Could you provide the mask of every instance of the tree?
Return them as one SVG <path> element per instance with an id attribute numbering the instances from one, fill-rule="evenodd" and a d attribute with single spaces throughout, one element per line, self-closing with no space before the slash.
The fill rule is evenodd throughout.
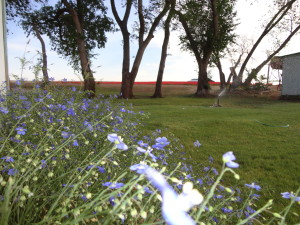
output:
<path id="1" fill-rule="evenodd" d="M 43 28 L 43 24 L 39 23 L 40 19 L 38 16 L 39 15 L 37 11 L 32 11 L 34 12 L 26 12 L 19 14 L 22 18 L 21 25 L 24 30 L 27 34 L 28 37 L 31 33 L 32 34 L 37 37 L 41 44 L 42 51 L 41 55 L 42 59 L 42 65 L 43 81 L 43 85 L 47 85 L 49 83 L 48 68 L 47 64 L 48 64 L 47 60 L 46 47 L 44 40 L 42 36 L 44 33 Z"/>
<path id="2" fill-rule="evenodd" d="M 84 90 L 90 92 L 90 97 L 95 96 L 95 82 L 91 68 L 91 64 L 90 60 L 93 56 L 92 51 L 95 47 L 101 48 L 105 46 L 106 40 L 105 32 L 112 30 L 112 21 L 106 15 L 107 8 L 104 5 L 102 0 L 92 0 L 88 1 L 78 0 L 74 1 L 68 0 L 62 0 L 53 7 L 51 6 L 46 6 L 39 10 L 39 14 L 42 19 L 42 22 L 45 26 L 45 32 L 50 39 L 50 43 L 53 49 L 59 54 L 67 58 L 74 69 L 81 71 L 84 82 Z"/>
<path id="3" fill-rule="evenodd" d="M 175 13 L 176 0 L 171 0 L 171 7 L 169 11 L 169 13 L 166 20 L 164 24 L 164 39 L 162 47 L 161 57 L 158 71 L 156 84 L 155 89 L 155 91 L 152 97 L 157 98 L 162 98 L 162 89 L 161 91 L 162 86 L 162 82 L 165 65 L 166 60 L 167 56 L 167 52 L 170 34 L 170 27 L 171 19 L 174 17 Z"/>
<path id="4" fill-rule="evenodd" d="M 233 20 L 236 14 L 234 8 L 235 0 L 206 0 L 204 1 L 190 0 L 181 1 L 180 10 L 176 10 L 176 14 L 186 34 L 180 36 L 180 38 L 183 49 L 191 51 L 195 56 L 198 67 L 198 81 L 197 90 L 195 94 L 197 96 L 204 96 L 208 93 L 209 87 L 207 72 L 207 68 L 213 52 L 221 52 L 233 40 L 234 36 L 232 32 L 235 26 Z"/>
<path id="5" fill-rule="evenodd" d="M 256 41 L 247 55 L 247 56 L 243 62 L 239 71 L 238 76 L 235 82 L 233 82 L 233 88 L 235 88 L 241 85 L 243 80 L 243 74 L 250 59 L 257 48 L 261 42 L 265 37 L 267 35 L 282 21 L 297 0 L 289 0 L 285 1 L 278 1 L 277 3 L 279 4 L 279 8 L 274 15 L 267 24 L 259 37 Z M 261 69 L 271 58 L 268 57 L 264 62 L 257 67 L 250 73 L 248 77 L 249 77 L 245 83 L 245 85 L 249 85 L 251 81 Z M 276 51 L 276 54 L 288 43 L 284 41 L 284 46 L 278 48 L 278 51 Z M 294 34 L 291 36 L 289 35 L 286 40 L 290 40 L 290 39 Z M 292 31 L 291 34 L 293 33 Z"/>
<path id="6" fill-rule="evenodd" d="M 120 28 L 123 38 L 123 56 L 122 73 L 122 77 L 121 96 L 124 98 L 133 98 L 133 88 L 134 84 L 145 50 L 150 42 L 154 36 L 154 33 L 161 20 L 165 15 L 169 9 L 170 5 L 170 0 L 161 1 L 153 0 L 149 2 L 149 8 L 143 6 L 143 1 L 139 0 L 135 1 L 131 0 L 126 0 L 126 7 L 123 19 L 121 19 L 117 11 L 114 0 L 110 0 L 111 4 L 112 11 L 115 19 L 117 23 Z M 128 30 L 128 21 L 132 8 L 135 5 L 137 9 L 138 18 L 138 22 L 136 22 L 136 29 L 137 33 L 136 37 L 138 40 L 138 48 L 133 64 L 130 70 L 130 34 Z M 153 15 L 161 5 L 163 5 L 162 10 L 159 11 L 156 16 Z"/>
<path id="7" fill-rule="evenodd" d="M 27 0 L 6 0 L 6 12 L 8 19 L 14 19 L 22 13 L 27 11 L 31 9 L 31 4 L 34 1 Z M 47 1 L 39 0 L 34 0 L 35 3 L 36 2 L 45 2 Z"/>

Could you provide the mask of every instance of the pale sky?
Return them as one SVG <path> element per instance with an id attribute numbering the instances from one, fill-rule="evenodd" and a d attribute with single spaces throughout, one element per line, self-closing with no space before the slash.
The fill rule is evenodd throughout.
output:
<path id="1" fill-rule="evenodd" d="M 41 49 L 39 41 L 34 37 L 27 38 L 22 29 L 10 22 L 8 25 L 9 33 L 7 40 L 9 70 L 10 78 L 13 79 L 13 74 L 31 81 L 34 78 L 33 74 L 28 67 L 36 63 L 36 52 Z M 122 57 L 122 36 L 120 32 L 114 33 L 107 33 L 107 39 L 106 48 L 95 51 L 100 55 L 92 59 L 92 67 L 96 81 L 121 81 Z M 163 80 L 166 81 L 187 81 L 197 77 L 197 66 L 194 59 L 194 56 L 187 52 L 181 52 L 176 34 L 171 33 L 167 60 Z M 259 1 L 259 8 L 257 3 L 251 6 L 244 0 L 239 0 L 237 5 L 239 22 L 240 24 L 237 28 L 236 33 L 247 37 L 254 40 L 260 34 L 261 26 L 264 16 L 267 12 L 265 1 Z M 160 59 L 161 47 L 164 36 L 163 31 L 159 30 L 154 34 L 155 36 L 150 43 L 145 52 L 136 81 L 155 81 L 157 74 Z M 51 50 L 49 45 L 47 49 L 49 72 L 49 76 L 59 80 L 66 78 L 69 80 L 77 80 L 81 79 L 81 75 L 77 73 L 68 65 L 68 62 Z M 279 55 L 291 54 L 300 51 L 299 39 L 299 35 L 294 37 L 288 47 L 282 51 Z M 267 39 L 254 56 L 255 60 L 252 61 L 254 67 L 266 57 L 264 46 L 267 46 L 268 41 Z M 20 60 L 16 57 L 23 57 L 26 50 L 25 55 L 26 59 L 32 62 L 26 68 L 22 73 Z M 213 80 L 219 81 L 218 72 L 216 69 L 209 69 Z M 223 66 L 226 77 L 228 76 L 230 64 L 225 60 L 223 60 Z M 136 40 L 131 43 L 131 55 L 134 56 L 136 52 Z M 274 80 L 278 71 L 274 71 Z M 266 70 L 262 71 L 266 76 Z M 45 41 L 49 43 L 46 36 Z M 26 44 L 30 38 L 29 45 Z M 134 58 L 131 58 L 132 63 Z"/>

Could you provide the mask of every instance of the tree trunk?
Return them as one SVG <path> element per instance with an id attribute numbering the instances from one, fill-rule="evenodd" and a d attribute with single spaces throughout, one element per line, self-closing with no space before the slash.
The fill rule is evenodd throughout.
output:
<path id="1" fill-rule="evenodd" d="M 131 0 L 127 0 L 126 10 L 125 11 L 124 15 L 123 20 L 121 20 L 118 14 L 117 10 L 115 6 L 115 2 L 114 0 L 110 0 L 112 10 L 114 17 L 116 20 L 121 30 L 121 31 L 123 38 L 123 53 L 122 74 L 122 81 L 120 93 L 120 97 L 123 98 L 128 99 L 130 96 L 130 89 L 129 91 L 130 85 L 130 78 L 131 76 L 129 71 L 130 69 L 130 34 L 127 27 L 128 19 L 129 18 L 132 5 L 132 1 Z"/>
<path id="2" fill-rule="evenodd" d="M 43 86 L 47 85 L 49 82 L 48 70 L 47 63 L 47 59 L 46 48 L 45 43 L 38 29 L 36 24 L 34 22 L 33 27 L 33 29 L 35 33 L 36 37 L 37 37 L 41 44 L 42 50 L 42 59 L 43 65 L 42 64 L 43 81 Z"/>
<path id="3" fill-rule="evenodd" d="M 82 75 L 84 80 L 84 91 L 88 91 L 88 97 L 90 98 L 95 97 L 95 81 L 93 75 L 93 74 L 90 68 L 90 64 L 89 60 L 88 53 L 85 46 L 84 33 L 77 11 L 74 9 L 72 7 L 66 0 L 61 0 L 68 9 L 73 21 L 76 28 L 77 34 L 77 44 L 80 61 Z"/>
<path id="4" fill-rule="evenodd" d="M 170 32 L 170 23 L 172 18 L 175 5 L 175 1 L 172 1 L 172 5 L 169 13 L 167 18 L 165 22 L 165 34 L 163 43 L 162 48 L 160 63 L 156 82 L 155 91 L 152 97 L 155 98 L 162 98 L 162 82 L 165 65 L 166 60 L 167 56 L 167 51 L 169 42 Z"/>
<path id="5" fill-rule="evenodd" d="M 126 28 L 123 32 L 122 30 L 123 40 L 123 55 L 122 74 L 122 81 L 120 94 L 122 98 L 126 98 L 124 99 L 130 98 L 129 93 L 126 89 L 128 89 L 129 86 L 130 88 L 130 78 L 131 76 L 129 71 L 130 67 L 130 39 L 129 37 L 130 35 Z"/>
<path id="6" fill-rule="evenodd" d="M 197 89 L 195 95 L 197 97 L 205 97 L 209 92 L 209 86 L 207 74 L 207 69 L 208 63 L 204 62 L 198 62 L 198 69 L 199 67 L 198 74 L 198 80 Z"/>
<path id="7" fill-rule="evenodd" d="M 216 64 L 217 67 L 219 72 L 220 80 L 220 89 L 222 89 L 226 87 L 225 75 L 222 69 L 222 65 L 220 60 L 218 57 Z"/>

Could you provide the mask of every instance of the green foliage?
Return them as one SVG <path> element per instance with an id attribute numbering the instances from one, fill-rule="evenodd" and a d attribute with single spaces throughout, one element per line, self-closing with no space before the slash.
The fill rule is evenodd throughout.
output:
<path id="1" fill-rule="evenodd" d="M 210 46 L 213 50 L 213 52 L 219 52 L 226 48 L 229 43 L 233 41 L 235 35 L 233 33 L 234 29 L 236 25 L 234 21 L 236 14 L 234 8 L 236 0 L 216 0 L 216 12 L 218 16 L 218 31 L 214 30 L 212 6 L 211 5 L 211 1 L 204 1 L 186 0 L 180 4 L 181 11 L 188 25 L 189 29 L 197 48 L 202 56 L 203 56 Z M 182 34 L 180 37 L 180 39 L 183 49 L 192 51 L 192 47 L 186 35 Z"/>
<path id="2" fill-rule="evenodd" d="M 58 2 L 55 6 L 44 6 L 39 11 L 35 11 L 33 15 L 39 15 L 40 25 L 42 25 L 44 32 L 50 39 L 52 49 L 69 60 L 70 63 L 76 70 L 81 71 L 78 44 L 78 37 L 84 40 L 88 56 L 93 58 L 92 50 L 95 48 L 103 48 L 107 40 L 105 32 L 111 31 L 113 22 L 106 14 L 107 10 L 102 1 L 94 0 L 89 2 L 81 1 L 68 1 L 70 8 L 65 6 L 62 2 Z M 83 32 L 79 31 L 74 22 L 72 16 L 75 11 L 78 16 L 81 28 Z"/>

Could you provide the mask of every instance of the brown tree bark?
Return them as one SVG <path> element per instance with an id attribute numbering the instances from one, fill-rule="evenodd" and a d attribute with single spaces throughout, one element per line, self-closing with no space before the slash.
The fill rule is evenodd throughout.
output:
<path id="1" fill-rule="evenodd" d="M 124 44 L 123 45 L 123 64 L 122 75 L 121 98 L 134 98 L 133 92 L 133 88 L 134 84 L 142 59 L 144 53 L 146 48 L 154 36 L 153 34 L 162 18 L 163 18 L 169 9 L 170 2 L 166 0 L 163 10 L 159 14 L 154 20 L 150 28 L 147 36 L 145 40 L 144 39 L 145 27 L 145 23 L 144 18 L 142 14 L 142 0 L 138 0 L 138 11 L 140 27 L 138 40 L 139 42 L 139 47 L 132 66 L 131 70 L 129 69 L 130 65 L 130 53 L 129 55 L 130 44 L 129 33 L 127 27 L 128 19 L 132 5 L 132 0 L 127 0 L 127 4 L 126 9 L 123 20 L 121 20 L 116 9 L 114 0 L 111 0 L 112 11 L 115 18 L 121 30 L 123 37 Z"/>
<path id="2" fill-rule="evenodd" d="M 144 38 L 139 37 L 139 47 L 134 61 L 133 64 L 130 75 L 131 75 L 130 86 L 130 94 L 129 98 L 133 98 L 134 97 L 133 92 L 133 88 L 134 84 L 142 59 L 144 53 L 146 48 L 154 36 L 154 33 L 161 20 L 165 15 L 168 11 L 170 6 L 170 1 L 166 1 L 166 2 L 163 9 L 154 20 L 150 28 L 147 36 L 145 40 L 141 40 Z M 140 25 L 143 30 L 145 26 L 144 22 L 144 19 L 140 19 Z M 138 13 L 141 13 L 141 8 L 137 8 L 140 12 Z M 138 0 L 139 3 L 142 0 Z M 141 32 L 140 35 L 142 35 Z"/>
<path id="3" fill-rule="evenodd" d="M 171 4 L 171 8 L 169 12 L 168 16 L 165 22 L 164 35 L 164 39 L 162 47 L 161 57 L 159 67 L 156 84 L 155 89 L 155 91 L 152 97 L 155 98 L 162 98 L 162 82 L 165 65 L 166 60 L 167 56 L 167 52 L 170 34 L 170 23 L 172 18 L 174 14 L 175 4 L 176 4 L 176 0 L 172 0 Z"/>
<path id="4" fill-rule="evenodd" d="M 226 87 L 226 84 L 225 75 L 223 71 L 221 62 L 219 58 L 218 57 L 216 64 L 217 67 L 219 72 L 220 82 L 220 89 L 222 89 Z"/>
<path id="5" fill-rule="evenodd" d="M 114 0 L 110 0 L 111 5 L 113 14 L 119 27 L 120 27 L 123 38 L 123 52 L 122 73 L 122 81 L 120 93 L 121 97 L 126 98 L 130 95 L 130 88 L 129 90 L 130 84 L 130 76 L 131 78 L 130 71 L 130 34 L 128 30 L 127 25 L 130 14 L 130 13 L 132 6 L 132 0 L 127 0 L 126 10 L 125 11 L 123 19 L 121 20 L 116 9 Z"/>
<path id="6" fill-rule="evenodd" d="M 36 37 L 37 37 L 41 44 L 42 50 L 42 65 L 43 81 L 43 86 L 47 85 L 49 83 L 49 79 L 47 63 L 47 59 L 46 48 L 45 43 L 38 29 L 36 24 L 34 22 L 33 24 L 33 29 L 35 33 Z"/>
<path id="7" fill-rule="evenodd" d="M 179 16 L 179 20 L 183 27 L 188 38 L 191 49 L 193 52 L 197 62 L 198 66 L 198 80 L 197 89 L 195 95 L 197 97 L 203 97 L 209 94 L 209 86 L 207 72 L 208 63 L 211 56 L 213 52 L 213 40 L 208 40 L 201 50 L 203 52 L 201 57 L 200 51 L 197 46 L 197 43 L 194 41 L 193 36 L 190 31 L 187 23 L 182 13 L 176 10 L 175 13 Z M 219 34 L 219 27 L 218 16 L 216 8 L 216 0 L 211 0 L 212 16 L 213 21 L 212 23 L 214 35 L 216 38 Z"/>
<path id="8" fill-rule="evenodd" d="M 88 91 L 89 92 L 88 96 L 91 97 L 95 97 L 95 82 L 92 71 L 91 71 L 89 59 L 87 49 L 86 51 L 84 36 L 84 31 L 82 27 L 83 25 L 81 20 L 80 22 L 80 15 L 78 15 L 77 11 L 73 8 L 72 7 L 67 0 L 62 0 L 62 2 L 65 6 L 72 17 L 72 19 L 75 25 L 77 33 L 77 44 L 80 61 L 81 68 L 81 72 L 84 80 L 84 91 Z"/>

